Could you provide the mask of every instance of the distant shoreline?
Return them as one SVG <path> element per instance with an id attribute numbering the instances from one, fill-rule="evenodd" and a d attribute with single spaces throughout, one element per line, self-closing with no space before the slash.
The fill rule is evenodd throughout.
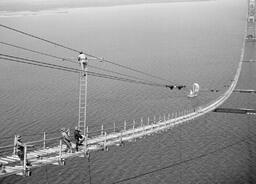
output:
<path id="1" fill-rule="evenodd" d="M 42 11 L 54 11 L 77 8 L 94 7 L 105 7 L 118 6 L 133 5 L 140 4 L 171 3 L 177 3 L 192 2 L 215 1 L 213 0 L 75 0 L 77 1 L 63 0 L 60 1 L 56 0 L 47 0 L 36 2 L 32 0 L 30 1 L 28 0 L 24 0 L 24 2 L 18 0 L 15 0 L 11 1 L 6 1 L 0 2 L 0 15 L 4 15 L 17 13 L 21 12 L 30 12 L 31 16 L 34 13 Z"/>

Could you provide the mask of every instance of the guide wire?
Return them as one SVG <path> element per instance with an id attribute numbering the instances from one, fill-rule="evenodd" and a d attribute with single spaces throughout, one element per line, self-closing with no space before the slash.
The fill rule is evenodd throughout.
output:
<path id="1" fill-rule="evenodd" d="M 213 151 L 203 154 L 202 154 L 198 156 L 183 160 L 179 162 L 177 162 L 173 164 L 153 170 L 130 177 L 119 180 L 112 183 L 113 184 L 115 184 L 125 182 L 139 178 L 143 177 L 147 175 L 152 174 L 163 171 L 164 170 L 179 166 L 183 164 L 185 164 L 192 161 L 200 159 L 205 157 L 216 153 L 227 149 L 239 144 L 240 144 L 247 141 L 246 140 L 249 138 L 245 138 L 233 143 L 222 147 Z"/>

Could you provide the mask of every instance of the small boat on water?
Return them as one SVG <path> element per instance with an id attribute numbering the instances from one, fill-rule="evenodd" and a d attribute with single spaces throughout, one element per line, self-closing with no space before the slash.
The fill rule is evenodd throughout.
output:
<path id="1" fill-rule="evenodd" d="M 199 90 L 200 88 L 198 83 L 194 83 L 192 87 L 192 91 L 191 89 L 190 92 L 188 95 L 189 98 L 192 98 L 197 96 L 199 92 Z"/>

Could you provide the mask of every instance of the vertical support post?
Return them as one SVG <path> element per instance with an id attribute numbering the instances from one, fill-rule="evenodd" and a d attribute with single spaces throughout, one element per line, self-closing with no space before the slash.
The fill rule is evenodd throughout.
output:
<path id="1" fill-rule="evenodd" d="M 60 146 L 59 155 L 59 159 L 63 158 L 62 157 L 62 139 L 60 139 L 60 144 L 59 148 Z"/>
<path id="2" fill-rule="evenodd" d="M 143 118 L 141 118 L 141 127 L 143 127 Z"/>
<path id="3" fill-rule="evenodd" d="M 166 119 L 164 116 L 165 121 L 165 125 L 167 128 L 167 123 L 169 119 L 168 117 L 169 115 L 168 113 L 167 120 Z"/>
<path id="4" fill-rule="evenodd" d="M 143 120 L 144 120 L 142 116 L 141 121 L 141 125 L 143 129 L 143 133 L 145 130 L 144 124 Z"/>
<path id="5" fill-rule="evenodd" d="M 113 126 L 114 134 L 116 131 L 116 126 L 114 121 Z"/>
<path id="6" fill-rule="evenodd" d="M 148 121 L 147 125 L 151 124 L 150 123 L 150 118 L 148 116 Z"/>
<path id="7" fill-rule="evenodd" d="M 0 175 L 2 173 L 6 173 L 5 166 L 4 164 L 0 164 Z"/>
<path id="8" fill-rule="evenodd" d="M 43 132 L 43 149 L 47 148 L 46 147 L 46 132 Z"/>
<path id="9" fill-rule="evenodd" d="M 14 141 L 13 154 L 14 156 L 16 153 L 16 145 L 17 137 L 18 136 L 14 135 Z"/>
<path id="10" fill-rule="evenodd" d="M 23 160 L 24 158 L 23 162 L 23 166 L 24 174 L 26 177 L 27 169 L 27 146 L 25 143 L 24 148 L 24 157 Z"/>
<path id="11" fill-rule="evenodd" d="M 135 120 L 133 120 L 133 134 L 134 136 L 135 128 Z"/>
<path id="12" fill-rule="evenodd" d="M 104 125 L 102 123 L 101 130 L 101 134 L 103 137 L 104 129 Z"/>
<path id="13" fill-rule="evenodd" d="M 107 137 L 107 132 L 104 132 L 104 151 L 106 151 L 106 147 Z"/>
<path id="14" fill-rule="evenodd" d="M 124 131 L 126 131 L 126 121 L 124 121 Z"/>
<path id="15" fill-rule="evenodd" d="M 89 127 L 87 125 L 86 132 L 86 136 L 88 139 L 89 135 Z"/>
<path id="16" fill-rule="evenodd" d="M 122 145 L 122 141 L 123 131 L 121 129 L 121 133 L 119 134 L 121 134 L 120 139 L 120 145 Z"/>
<path id="17" fill-rule="evenodd" d="M 60 143 L 59 148 L 60 146 L 59 155 L 59 165 L 64 165 L 64 162 L 62 158 L 62 150 L 63 144 L 62 143 L 62 139 L 60 139 Z"/>

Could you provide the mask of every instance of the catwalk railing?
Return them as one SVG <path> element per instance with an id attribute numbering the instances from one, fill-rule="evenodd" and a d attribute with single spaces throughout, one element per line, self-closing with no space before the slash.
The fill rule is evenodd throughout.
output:
<path id="1" fill-rule="evenodd" d="M 63 152 L 67 148 L 63 144 L 60 136 L 50 136 L 45 132 L 41 134 L 42 136 L 39 140 L 27 142 L 25 143 L 24 156 L 24 161 L 21 166 L 18 156 L 15 153 L 14 145 L 9 145 L 0 147 L 1 156 L 0 161 L 1 168 L 0 173 L 0 177 L 16 174 L 24 175 L 27 176 L 31 174 L 31 168 L 40 167 L 49 164 L 65 165 L 65 159 L 80 156 L 87 156 L 91 151 L 104 150 L 108 150 L 109 146 L 116 145 L 123 146 L 125 141 L 131 141 L 138 138 L 172 128 L 182 123 L 187 122 L 203 115 L 214 110 L 227 100 L 235 89 L 240 73 L 242 65 L 242 58 L 239 63 L 237 71 L 231 85 L 226 92 L 216 99 L 205 105 L 200 106 L 194 109 L 189 109 L 174 113 L 170 113 L 159 117 L 157 121 L 156 115 L 153 119 L 147 118 L 146 122 L 143 118 L 138 122 L 127 123 L 126 120 L 122 126 L 117 126 L 114 122 L 112 128 L 104 128 L 103 124 L 99 131 L 89 131 L 87 126 L 87 131 L 86 135 L 88 138 L 85 146 L 81 146 L 79 151 L 75 152 Z M 26 164 L 28 160 L 32 165 L 31 167 Z M 26 145 L 34 145 L 34 147 L 29 147 Z M 241 57 L 243 57 L 243 51 Z"/>

